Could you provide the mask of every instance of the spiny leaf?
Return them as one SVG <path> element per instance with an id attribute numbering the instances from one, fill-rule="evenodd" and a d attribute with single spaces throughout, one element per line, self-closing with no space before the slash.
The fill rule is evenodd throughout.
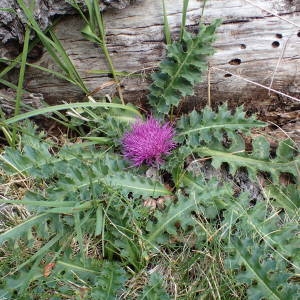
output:
<path id="1" fill-rule="evenodd" d="M 178 141 L 181 142 L 186 141 L 186 144 L 192 146 L 197 146 L 201 143 L 210 143 L 214 137 L 219 140 L 222 140 L 224 133 L 230 134 L 236 136 L 236 131 L 243 132 L 241 133 L 249 134 L 251 129 L 255 127 L 262 127 L 266 126 L 266 123 L 256 120 L 255 115 L 247 118 L 242 106 L 236 108 L 235 113 L 231 113 L 226 104 L 218 107 L 218 112 L 214 112 L 210 107 L 205 107 L 202 112 L 193 111 L 187 116 L 182 116 L 177 123 Z"/>
<path id="2" fill-rule="evenodd" d="M 108 155 L 104 158 L 99 158 L 95 160 L 93 166 L 89 169 L 86 167 L 82 166 L 80 172 L 78 167 L 72 171 L 71 168 L 68 178 L 68 183 L 71 183 L 75 189 L 83 189 L 88 188 L 92 185 L 97 186 L 97 184 L 104 184 L 104 186 L 108 186 L 119 189 L 121 193 L 127 197 L 130 192 L 134 197 L 145 196 L 157 197 L 170 194 L 170 192 L 159 182 L 138 175 L 134 175 L 124 171 L 124 161 L 117 155 Z"/>
<path id="3" fill-rule="evenodd" d="M 56 276 L 62 273 L 65 278 L 73 279 L 75 275 L 84 280 L 94 280 L 94 277 L 100 274 L 100 263 L 95 260 L 89 259 L 85 259 L 84 263 L 82 262 L 80 257 L 78 256 L 72 257 L 68 257 L 66 256 L 55 262 L 55 267 L 53 270 L 53 274 Z"/>
<path id="4" fill-rule="evenodd" d="M 235 173 L 238 168 L 242 167 L 246 167 L 249 173 L 250 178 L 254 179 L 258 171 L 266 171 L 270 174 L 274 182 L 278 182 L 280 174 L 284 172 L 292 174 L 297 178 L 299 175 L 297 171 L 300 164 L 300 159 L 297 155 L 297 149 L 291 140 L 281 141 L 277 149 L 275 159 L 270 159 L 270 143 L 262 136 L 258 137 L 252 142 L 253 148 L 252 153 L 248 154 L 245 153 L 245 143 L 240 133 L 249 134 L 251 128 L 266 126 L 263 122 L 256 120 L 254 116 L 246 118 L 242 107 L 237 108 L 233 114 L 229 111 L 226 104 L 219 107 L 218 113 L 213 112 L 210 108 L 205 108 L 202 113 L 194 111 L 188 116 L 183 116 L 177 123 L 177 129 L 178 133 L 177 138 L 180 143 L 184 142 L 191 147 L 191 151 L 199 154 L 202 156 L 211 156 L 213 160 L 212 164 L 215 168 L 219 168 L 223 162 L 228 162 L 231 173 Z"/>
<path id="5" fill-rule="evenodd" d="M 5 154 L 0 157 L 0 167 L 8 174 L 12 175 L 21 174 L 25 175 L 30 173 L 34 176 L 39 177 L 48 176 L 49 172 L 49 168 L 47 168 L 51 162 L 51 155 L 48 150 L 49 146 L 45 144 L 41 144 L 43 145 L 38 149 L 28 146 L 24 146 L 24 151 L 22 154 L 19 150 L 11 148 L 6 148 Z"/>
<path id="6" fill-rule="evenodd" d="M 161 275 L 156 272 L 151 274 L 148 284 L 144 287 L 142 294 L 143 295 L 140 295 L 138 299 L 141 300 L 166 300 L 171 299 L 170 297 L 163 286 L 163 279 Z"/>
<path id="7" fill-rule="evenodd" d="M 189 181 L 189 189 L 186 191 L 190 192 L 189 198 L 179 193 L 177 203 L 172 202 L 162 211 L 156 211 L 155 216 L 158 222 L 154 223 L 149 221 L 146 228 L 149 233 L 146 237 L 146 239 L 150 244 L 154 242 L 164 243 L 166 237 L 164 233 L 168 235 L 173 236 L 177 234 L 177 230 L 179 227 L 186 231 L 190 227 L 194 227 L 197 223 L 192 215 L 192 212 L 198 212 L 203 213 L 201 206 L 207 203 L 217 202 L 225 197 L 230 195 L 231 191 L 226 186 L 223 188 L 219 187 L 214 189 L 210 186 L 216 186 L 216 182 L 210 182 L 203 186 L 197 184 L 197 182 L 192 182 L 192 179 L 186 177 L 186 185 Z M 199 189 L 195 192 L 195 187 Z M 190 184 L 194 183 L 194 185 Z"/>
<path id="8" fill-rule="evenodd" d="M 241 240 L 236 238 L 231 240 L 232 256 L 226 260 L 227 267 L 237 271 L 237 278 L 240 283 L 244 283 L 248 285 L 248 299 L 253 300 L 258 300 L 263 298 L 268 299 L 275 299 L 279 300 L 284 299 L 294 299 L 296 300 L 300 290 L 299 285 L 293 284 L 288 282 L 288 279 L 292 277 L 292 275 L 286 271 L 283 265 L 279 265 L 273 257 L 269 255 L 264 248 L 255 241 L 249 239 Z"/>
<path id="9" fill-rule="evenodd" d="M 203 214 L 205 218 L 214 219 L 217 215 L 220 210 L 228 208 L 232 203 L 231 199 L 232 197 L 232 190 L 230 185 L 225 184 L 221 185 L 216 179 L 212 179 L 207 182 L 205 182 L 203 178 L 199 177 L 195 177 L 190 174 L 186 174 L 182 177 L 182 181 L 185 186 L 185 190 L 189 195 L 190 198 L 197 199 L 197 206 L 198 210 Z M 208 197 L 206 197 L 206 193 L 210 193 Z"/>
<path id="10" fill-rule="evenodd" d="M 68 201 L 79 199 L 86 201 L 89 200 L 90 194 L 90 189 L 93 188 L 95 193 L 99 195 L 103 192 L 103 189 L 114 188 L 127 197 L 131 193 L 133 197 L 147 196 L 153 197 L 157 197 L 170 194 L 170 193 L 160 182 L 149 179 L 142 176 L 130 174 L 123 171 L 118 171 L 114 173 L 106 173 L 107 171 L 103 172 L 100 168 L 96 169 L 92 169 L 82 164 L 80 170 L 76 165 L 67 169 L 65 176 L 61 176 L 59 180 L 52 186 L 48 187 L 48 197 L 53 198 L 68 199 Z"/>
<path id="11" fill-rule="evenodd" d="M 155 198 L 160 196 L 169 195 L 170 193 L 160 182 L 156 181 L 140 176 L 130 174 L 123 173 L 119 173 L 114 175 L 104 177 L 104 180 L 108 185 L 120 188 L 121 193 L 127 196 L 131 193 L 136 197 L 142 196 L 146 197 L 149 196 Z"/>
<path id="12" fill-rule="evenodd" d="M 259 202 L 254 205 L 250 205 L 249 201 L 243 201 L 243 199 L 238 198 L 228 206 L 228 210 L 223 213 L 223 225 L 225 230 L 227 230 L 228 226 L 235 232 L 234 236 L 238 236 L 241 239 L 251 236 L 259 242 L 260 246 L 264 247 L 265 245 L 274 249 L 273 251 L 282 257 L 288 259 L 294 267 L 300 269 L 300 250 L 298 234 L 300 227 L 296 222 L 287 221 L 277 212 L 272 211 L 268 202 L 264 201 Z"/>
<path id="13" fill-rule="evenodd" d="M 63 291 L 71 296 L 75 294 L 74 288 L 89 291 L 95 287 L 101 275 L 103 265 L 98 261 L 93 259 L 85 258 L 84 262 L 81 261 L 79 256 L 73 255 L 69 255 L 66 253 L 61 259 L 50 263 L 43 263 L 39 264 L 35 263 L 33 267 L 27 272 L 21 271 L 18 276 L 5 279 L 4 291 L 7 291 L 6 296 L 10 295 L 14 298 L 6 298 L 9 299 L 15 299 L 16 296 L 19 299 L 27 299 L 33 297 L 39 298 L 39 294 L 44 290 L 53 289 L 59 292 Z M 45 266 L 50 264 L 52 265 L 51 270 L 46 277 L 45 272 Z M 37 262 L 41 261 L 41 256 L 40 258 Z M 0 296 L 2 292 L 0 289 Z M 21 297 L 25 294 L 24 298 Z M 46 257 L 50 254 L 48 253 Z"/>
<path id="14" fill-rule="evenodd" d="M 253 143 L 253 150 L 251 154 L 241 153 L 234 153 L 231 148 L 227 149 L 221 145 L 215 142 L 207 147 L 199 147 L 194 150 L 202 156 L 207 156 L 212 157 L 213 161 L 212 163 L 215 168 L 219 168 L 222 163 L 225 162 L 229 163 L 231 173 L 235 173 L 239 167 L 246 167 L 249 173 L 250 178 L 254 180 L 258 171 L 264 171 L 270 174 L 275 183 L 278 183 L 280 174 L 285 172 L 293 175 L 297 178 L 299 175 L 296 170 L 300 165 L 300 156 L 295 154 L 294 149 L 289 149 L 293 154 L 289 154 L 288 158 L 283 159 L 279 157 L 274 159 L 269 158 L 269 147 L 267 142 L 264 137 L 256 138 Z M 282 141 L 281 144 L 286 142 Z"/>
<path id="15" fill-rule="evenodd" d="M 266 194 L 273 200 L 275 200 L 271 203 L 277 207 L 284 208 L 286 212 L 290 215 L 290 217 L 296 216 L 300 217 L 300 186 L 296 184 L 289 184 L 287 187 L 271 185 L 266 187 Z"/>
<path id="16" fill-rule="evenodd" d="M 180 197 L 177 204 L 172 203 L 162 212 L 156 212 L 154 216 L 158 219 L 156 223 L 149 221 L 147 226 L 147 230 L 149 233 L 146 239 L 150 244 L 156 241 L 159 243 L 164 243 L 167 237 L 163 234 L 166 232 L 170 235 L 176 235 L 177 233 L 176 223 L 180 224 L 182 227 L 187 228 L 188 225 L 195 225 L 191 213 L 197 209 L 195 199 Z"/>
<path id="17" fill-rule="evenodd" d="M 63 147 L 57 154 L 51 155 L 49 151 L 50 145 L 45 142 L 41 141 L 38 143 L 32 142 L 30 146 L 25 146 L 22 152 L 11 148 L 7 148 L 5 153 L 2 157 L 2 163 L 1 167 L 7 172 L 11 174 L 15 174 L 19 173 L 29 175 L 38 178 L 48 178 L 52 176 L 60 177 L 53 187 L 49 187 L 48 192 L 55 198 L 59 197 L 62 199 L 75 192 L 81 190 L 83 194 L 92 186 L 98 187 L 105 186 L 118 187 L 127 197 L 130 192 L 136 197 L 143 196 L 149 196 L 156 197 L 169 194 L 169 192 L 160 182 L 156 182 L 141 176 L 133 175 L 124 172 L 125 165 L 123 160 L 118 155 L 105 155 L 91 147 L 86 152 L 77 147 Z"/>
<path id="18" fill-rule="evenodd" d="M 27 290 L 29 284 L 35 281 L 40 279 L 42 276 L 41 268 L 36 265 L 38 264 L 33 264 L 35 265 L 31 267 L 31 269 L 26 272 L 24 271 L 20 272 L 17 277 L 13 277 L 11 276 L 5 279 L 5 285 L 3 289 L 0 289 L 0 298 L 2 295 L 3 299 L 23 299 L 25 300 L 27 295 L 29 296 L 26 291 L 26 288 Z"/>
<path id="19" fill-rule="evenodd" d="M 30 218 L 8 230 L 3 233 L 0 234 L 0 245 L 4 242 L 11 239 L 17 240 L 22 235 L 27 232 L 32 230 L 33 227 L 39 224 L 44 223 L 50 218 L 50 216 L 47 212 L 43 214 L 37 215 Z"/>
<path id="20" fill-rule="evenodd" d="M 0 168 L 10 175 L 15 175 L 20 174 L 24 176 L 30 176 L 34 178 L 41 178 L 45 179 L 56 175 L 65 173 L 69 165 L 76 164 L 76 161 L 84 161 L 90 159 L 91 157 L 95 160 L 100 157 L 104 157 L 104 154 L 100 151 L 95 151 L 95 148 L 84 144 L 77 144 L 73 146 L 63 146 L 58 153 L 51 154 L 51 144 L 43 140 L 42 141 L 38 135 L 29 137 L 26 133 L 22 138 L 23 143 L 25 146 L 19 150 L 11 147 L 6 147 L 4 152 L 0 157 Z"/>
<path id="21" fill-rule="evenodd" d="M 121 268 L 119 264 L 113 262 L 105 261 L 101 267 L 100 274 L 97 278 L 97 280 L 91 294 L 92 299 L 100 299 L 113 300 L 117 299 L 119 289 L 121 289 L 127 278 L 125 271 Z"/>
<path id="22" fill-rule="evenodd" d="M 158 112 L 168 114 L 171 105 L 178 106 L 179 102 L 181 98 L 190 95 L 194 93 L 194 85 L 200 81 L 203 73 L 207 67 L 206 59 L 208 55 L 211 55 L 215 52 L 211 45 L 215 38 L 215 31 L 222 21 L 217 20 L 208 26 L 201 26 L 199 32 L 196 36 L 192 36 L 189 32 L 183 29 L 182 39 L 167 46 L 167 57 L 160 65 L 160 71 L 152 76 L 154 81 L 150 87 L 149 102 Z"/>

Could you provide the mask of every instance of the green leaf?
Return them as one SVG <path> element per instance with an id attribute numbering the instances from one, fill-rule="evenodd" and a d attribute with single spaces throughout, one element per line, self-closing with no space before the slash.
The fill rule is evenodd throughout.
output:
<path id="1" fill-rule="evenodd" d="M 102 265 L 100 270 L 100 274 L 97 278 L 97 280 L 94 287 L 93 287 L 91 295 L 93 299 L 113 300 L 117 299 L 118 293 L 123 286 L 126 280 L 126 275 L 125 271 L 121 268 L 119 264 L 113 262 L 105 261 Z"/>
<path id="2" fill-rule="evenodd" d="M 258 136 L 252 143 L 253 147 L 253 150 L 251 154 L 251 157 L 256 158 L 260 160 L 268 160 L 270 157 L 270 145 L 268 141 L 262 136 Z"/>
<path id="3" fill-rule="evenodd" d="M 299 154 L 299 150 L 296 144 L 290 139 L 285 139 L 287 140 L 280 141 L 276 151 L 276 157 L 278 161 L 286 162 L 292 160 L 293 158 L 297 153 L 298 152 Z"/>
<path id="4" fill-rule="evenodd" d="M 183 1 L 182 16 L 180 32 L 180 39 L 184 38 L 183 37 L 184 31 L 186 25 L 186 21 L 187 11 L 189 0 L 185 0 Z"/>
<path id="5" fill-rule="evenodd" d="M 198 153 L 202 157 L 211 157 L 213 166 L 218 169 L 224 161 L 229 164 L 230 172 L 234 174 L 239 167 L 246 167 L 251 179 L 255 180 L 258 171 L 268 172 L 271 176 L 274 182 L 278 184 L 280 174 L 285 172 L 292 174 L 297 180 L 299 176 L 297 169 L 300 165 L 300 159 L 295 145 L 291 140 L 281 141 L 278 146 L 275 158 L 270 158 L 270 145 L 268 140 L 262 136 L 255 138 L 252 143 L 253 149 L 251 154 L 246 153 L 245 144 L 244 140 L 241 134 L 245 135 L 249 135 L 252 128 L 265 126 L 265 123 L 255 119 L 256 116 L 246 117 L 242 106 L 237 108 L 233 114 L 229 111 L 226 104 L 219 107 L 218 112 L 213 112 L 210 108 L 206 108 L 200 113 L 194 111 L 187 116 L 182 116 L 177 123 L 177 140 L 181 143 L 185 143 L 190 146 L 191 152 Z"/>
<path id="6" fill-rule="evenodd" d="M 208 26 L 201 26 L 198 34 L 194 37 L 182 28 L 181 40 L 173 43 L 167 46 L 167 57 L 160 65 L 160 69 L 158 73 L 153 75 L 154 81 L 150 87 L 150 94 L 148 98 L 150 104 L 154 109 L 160 113 L 168 113 L 171 106 L 178 106 L 180 99 L 185 96 L 193 95 L 193 88 L 195 84 L 201 81 L 201 76 L 207 67 L 206 58 L 214 53 L 214 50 L 211 45 L 215 39 L 215 31 L 221 22 L 220 20 L 217 20 Z M 185 10 L 187 5 L 187 0 L 184 4 Z M 183 13 L 183 21 L 186 20 Z"/>
<path id="7" fill-rule="evenodd" d="M 79 256 L 76 256 L 71 259 L 66 257 L 63 258 L 57 261 L 56 262 L 54 270 L 54 274 L 59 275 L 57 274 L 63 273 L 66 277 L 71 276 L 72 278 L 73 274 L 75 274 L 80 278 L 87 280 L 88 279 L 94 279 L 95 276 L 99 275 L 101 271 L 100 268 L 99 263 L 94 260 L 85 260 L 84 265 L 80 260 Z"/>
<path id="8" fill-rule="evenodd" d="M 151 197 L 156 198 L 160 196 L 169 195 L 170 191 L 165 188 L 160 182 L 149 179 L 142 176 L 134 175 L 123 172 L 118 172 L 118 173 L 110 176 L 106 176 L 103 180 L 108 185 L 120 188 L 120 192 L 126 196 L 130 193 L 137 197 L 142 196 L 147 197 Z"/>
<path id="9" fill-rule="evenodd" d="M 101 45 L 103 44 L 102 40 L 93 32 L 88 24 L 86 24 L 82 30 L 81 31 L 81 32 L 87 40 L 91 41 L 95 43 L 97 43 Z"/>
<path id="10" fill-rule="evenodd" d="M 101 188 L 111 187 L 117 190 L 127 198 L 130 193 L 131 193 L 133 197 L 138 197 L 142 196 L 147 197 L 157 197 L 170 194 L 170 193 L 160 182 L 149 179 L 142 176 L 130 174 L 120 170 L 115 171 L 111 170 L 106 170 L 107 166 L 103 164 L 103 161 L 98 162 L 98 169 L 93 166 L 92 170 L 88 165 L 82 164 L 79 168 L 80 162 L 74 162 L 73 166 L 68 165 L 65 169 L 65 176 L 61 175 L 58 182 L 53 187 L 49 187 L 48 192 L 48 197 L 55 198 L 59 197 L 63 199 L 71 198 L 78 199 L 77 192 L 83 197 L 82 200 L 87 201 L 85 194 L 89 197 L 89 189 L 93 187 L 95 189 L 99 192 Z"/>
<path id="11" fill-rule="evenodd" d="M 163 279 L 161 275 L 156 272 L 151 274 L 148 284 L 144 287 L 142 294 L 137 298 L 140 300 L 167 300 L 171 299 L 170 297 L 167 293 L 163 285 Z"/>
<path id="12" fill-rule="evenodd" d="M 277 207 L 284 208 L 286 211 L 290 216 L 291 217 L 295 216 L 299 217 L 300 215 L 300 186 L 296 184 L 289 184 L 287 187 L 271 185 L 266 187 L 266 193 L 269 197 L 270 198 L 275 200 L 271 203 Z"/>
<path id="13" fill-rule="evenodd" d="M 96 210 L 96 219 L 95 232 L 95 236 L 97 236 L 101 234 L 103 230 L 103 209 L 102 205 L 99 204 Z"/>
<path id="14" fill-rule="evenodd" d="M 219 187 L 216 181 L 211 181 L 206 184 L 200 183 L 188 176 L 184 176 L 183 181 L 186 187 L 186 192 L 189 193 L 189 198 L 179 193 L 177 203 L 172 202 L 162 211 L 155 211 L 156 222 L 149 221 L 146 228 L 149 234 L 145 237 L 149 244 L 156 243 L 165 243 L 167 237 L 177 235 L 177 230 L 180 228 L 186 231 L 190 228 L 194 227 L 198 224 L 192 214 L 193 212 L 205 214 L 204 206 L 215 206 L 213 211 L 209 209 L 208 212 L 213 215 L 206 217 L 215 217 L 218 207 L 223 208 L 224 204 L 223 198 L 231 196 L 231 190 L 229 190 L 227 186 Z"/>
<path id="15" fill-rule="evenodd" d="M 68 165 L 71 165 L 80 159 L 84 160 L 90 158 L 92 155 L 95 160 L 99 157 L 103 157 L 103 153 L 96 151 L 91 147 L 87 147 L 84 143 L 71 146 L 62 147 L 58 153 L 51 155 L 51 144 L 44 141 L 38 136 L 29 136 L 26 134 L 22 136 L 22 143 L 26 145 L 20 150 L 6 146 L 4 154 L 0 155 L 0 168 L 10 175 L 15 175 L 20 174 L 24 176 L 30 176 L 36 178 L 48 178 L 56 174 L 65 172 Z M 82 151 L 87 150 L 89 151 Z"/>
<path id="16" fill-rule="evenodd" d="M 142 257 L 143 251 L 143 250 L 141 246 L 134 237 L 132 233 L 125 233 L 130 234 L 130 236 L 122 236 L 122 238 L 118 238 L 120 237 L 119 233 L 115 233 L 115 237 L 114 246 L 119 250 L 122 260 L 127 264 L 129 264 L 133 266 L 135 271 L 141 271 L 144 266 L 145 268 L 145 261 L 143 255 Z"/>
<path id="17" fill-rule="evenodd" d="M 44 214 L 37 215 L 30 218 L 8 230 L 3 233 L 0 234 L 0 245 L 6 241 L 12 239 L 17 240 L 23 234 L 32 230 L 33 227 L 38 224 L 45 223 L 50 217 L 51 216 L 47 213 L 42 213 Z"/>
<path id="18" fill-rule="evenodd" d="M 226 231 L 230 226 L 231 230 L 228 234 L 232 234 L 240 239 L 244 239 L 251 235 L 258 242 L 261 247 L 267 246 L 271 248 L 270 252 L 288 260 L 294 267 L 300 269 L 300 249 L 298 235 L 300 228 L 299 224 L 294 221 L 287 221 L 285 215 L 279 215 L 277 211 L 272 211 L 272 209 L 267 201 L 260 201 L 254 205 L 249 203 L 249 199 L 245 201 L 240 197 L 233 202 L 229 204 L 227 212 L 223 212 L 223 225 Z"/>
<path id="19" fill-rule="evenodd" d="M 182 183 L 184 184 L 186 193 L 189 193 L 190 198 L 197 199 L 197 205 L 198 211 L 202 213 L 206 218 L 213 219 L 215 218 L 221 209 L 225 209 L 229 207 L 232 203 L 231 199 L 232 197 L 232 193 L 231 186 L 227 184 L 221 184 L 215 178 L 205 182 L 203 178 L 199 177 L 195 177 L 190 174 L 186 174 L 182 176 Z M 210 194 L 207 198 L 206 193 Z"/>
<path id="20" fill-rule="evenodd" d="M 289 283 L 288 279 L 292 277 L 292 274 L 286 272 L 283 265 L 279 265 L 274 258 L 266 253 L 265 249 L 256 242 L 250 239 L 240 240 L 236 238 L 231 240 L 232 253 L 231 257 L 226 260 L 227 267 L 237 271 L 237 278 L 240 283 L 245 283 L 248 287 L 247 293 L 250 300 L 269 299 L 279 300 L 284 299 L 296 299 L 300 291 L 299 285 Z"/>
<path id="21" fill-rule="evenodd" d="M 15 298 L 20 299 L 24 294 L 30 283 L 40 279 L 43 275 L 40 267 L 38 267 L 37 263 L 34 263 L 32 267 L 26 272 L 24 271 L 20 272 L 18 277 L 14 278 L 10 277 L 6 279 L 6 283 L 5 290 L 7 292 L 6 296 L 10 296 L 13 298 L 3 298 L 6 299 L 17 299 Z M 0 291 L 0 296 L 1 294 L 1 289 Z"/>
<path id="22" fill-rule="evenodd" d="M 194 147 L 202 143 L 208 143 L 212 141 L 214 137 L 219 140 L 223 139 L 224 132 L 235 137 L 237 136 L 236 130 L 245 134 L 249 134 L 251 129 L 257 127 L 263 127 L 267 124 L 258 120 L 253 116 L 246 118 L 243 106 L 237 107 L 235 113 L 231 113 L 226 104 L 218 107 L 218 112 L 214 112 L 210 107 L 205 107 L 202 112 L 193 111 L 187 116 L 182 116 L 177 123 L 177 138 L 179 142 L 186 141 L 187 144 Z"/>
<path id="23" fill-rule="evenodd" d="M 279 159 L 261 158 L 266 156 L 266 143 L 261 143 L 262 138 L 260 138 L 260 143 L 254 143 L 254 148 L 252 154 L 240 153 L 232 153 L 228 152 L 232 149 L 226 149 L 224 148 L 220 150 L 219 147 L 215 144 L 210 147 L 198 147 L 193 151 L 203 156 L 212 157 L 213 163 L 212 163 L 215 168 L 219 168 L 223 162 L 227 162 L 230 167 L 231 173 L 235 173 L 236 170 L 241 167 L 246 167 L 248 171 L 249 175 L 251 179 L 255 180 L 258 171 L 263 171 L 268 172 L 271 176 L 275 183 L 278 183 L 280 174 L 285 172 L 293 175 L 296 177 L 298 176 L 297 169 L 300 165 L 300 156 L 293 157 L 292 160 L 283 162 Z"/>
<path id="24" fill-rule="evenodd" d="M 25 30 L 25 34 L 24 38 L 22 55 L 21 58 L 19 75 L 17 91 L 16 92 L 16 101 L 14 115 L 15 116 L 19 115 L 21 107 L 22 102 L 23 88 L 24 79 L 25 75 L 26 63 L 28 53 L 30 36 L 30 30 L 28 26 L 26 26 Z M 16 124 L 14 127 L 13 125 L 12 140 L 10 144 L 15 145 L 16 140 L 17 136 L 17 129 Z"/>

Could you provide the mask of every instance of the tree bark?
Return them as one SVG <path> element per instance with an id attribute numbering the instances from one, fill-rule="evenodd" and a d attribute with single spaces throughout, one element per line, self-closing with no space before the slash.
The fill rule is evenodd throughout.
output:
<path id="1" fill-rule="evenodd" d="M 17 0 L 0 0 L 0 40 L 2 45 L 13 41 L 17 44 L 21 44 L 23 42 L 24 30 L 26 19 L 19 5 Z M 33 1 L 29 0 L 23 0 L 26 6 L 30 7 L 35 18 L 41 29 L 44 30 L 52 24 L 53 18 L 65 15 L 69 15 L 76 14 L 76 11 L 69 2 L 65 0 L 37 0 Z M 130 0 L 102 0 L 99 7 L 101 11 L 105 10 L 110 7 L 118 9 L 125 8 L 130 2 Z M 86 8 L 84 4 L 85 0 L 75 0 L 85 12 Z"/>
<path id="2" fill-rule="evenodd" d="M 208 1 L 205 8 L 203 22 L 209 23 L 216 18 L 223 18 L 223 23 L 217 31 L 216 54 L 209 59 L 210 71 L 204 78 L 204 82 L 197 86 L 194 96 L 183 99 L 183 105 L 179 109 L 185 111 L 194 108 L 200 109 L 209 102 L 213 107 L 225 101 L 232 107 L 243 104 L 249 112 L 259 113 L 260 117 L 279 124 L 284 125 L 300 117 L 299 101 L 283 96 L 286 94 L 300 99 L 300 3 L 296 0 L 234 0 L 230 1 L 214 0 Z M 147 87 L 150 82 L 147 75 L 155 69 L 165 54 L 161 0 L 145 0 L 137 2 L 121 11 L 109 10 L 104 13 L 109 51 L 116 69 L 125 72 L 143 75 L 141 76 L 129 76 L 122 78 L 121 87 L 125 100 L 142 106 L 146 103 Z M 55 28 L 56 33 L 83 79 L 91 91 L 97 90 L 96 96 L 115 93 L 115 85 L 104 88 L 105 84 L 112 80 L 108 71 L 104 74 L 94 74 L 98 70 L 108 70 L 107 64 L 99 48 L 83 38 L 80 32 L 83 26 L 82 20 L 77 16 L 67 16 Z M 33 93 L 41 93 L 49 104 L 64 101 L 78 101 L 83 99 L 84 95 L 78 88 L 31 67 L 27 69 L 25 85 L 26 90 Z M 165 0 L 169 23 L 174 39 L 178 36 L 181 20 L 182 0 Z M 192 32 L 197 30 L 199 22 L 202 2 L 190 0 L 187 18 L 187 27 Z M 47 53 L 43 52 L 35 63 L 44 67 L 58 70 Z M 269 87 L 282 93 L 282 95 L 256 85 L 256 83 Z M 9 80 L 16 80 L 16 74 L 10 74 Z"/>

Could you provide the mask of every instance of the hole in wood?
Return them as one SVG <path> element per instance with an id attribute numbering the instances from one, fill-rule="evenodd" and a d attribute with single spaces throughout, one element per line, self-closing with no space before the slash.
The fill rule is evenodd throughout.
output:
<path id="1" fill-rule="evenodd" d="M 300 31 L 298 31 L 297 36 L 300 37 Z"/>
<path id="2" fill-rule="evenodd" d="M 28 61 L 31 63 L 38 61 L 42 56 L 43 54 L 43 47 L 40 45 L 35 46 L 30 52 L 29 51 L 27 58 L 28 56 Z"/>
<path id="3" fill-rule="evenodd" d="M 13 59 L 17 57 L 21 51 L 21 48 L 18 42 L 16 41 L 8 41 L 5 46 L 6 46 L 5 49 L 6 51 L 5 56 L 9 58 L 9 59 Z"/>
<path id="4" fill-rule="evenodd" d="M 228 73 L 227 73 L 223 76 L 226 78 L 233 76 L 232 75 Z"/>
<path id="5" fill-rule="evenodd" d="M 246 49 L 246 45 L 244 44 L 240 44 L 240 48 L 242 49 Z"/>
<path id="6" fill-rule="evenodd" d="M 281 44 L 277 41 L 275 41 L 272 43 L 272 47 L 275 48 L 279 47 L 280 45 Z"/>
<path id="7" fill-rule="evenodd" d="M 276 38 L 282 39 L 281 38 L 284 36 L 282 34 L 278 33 L 276 34 Z"/>
<path id="8" fill-rule="evenodd" d="M 235 58 L 237 59 L 231 59 L 233 60 L 229 61 L 229 64 L 234 65 L 240 65 L 241 63 L 241 59 Z"/>

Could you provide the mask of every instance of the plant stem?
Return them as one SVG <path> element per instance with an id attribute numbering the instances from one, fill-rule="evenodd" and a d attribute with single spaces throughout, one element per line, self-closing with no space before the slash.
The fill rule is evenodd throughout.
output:
<path id="1" fill-rule="evenodd" d="M 203 20 L 204 12 L 207 0 L 204 0 L 201 13 L 200 17 L 199 26 L 203 23 Z"/>
<path id="2" fill-rule="evenodd" d="M 107 47 L 106 40 L 105 27 L 102 15 L 99 11 L 98 1 L 94 0 L 93 2 L 94 8 L 93 12 L 94 10 L 95 17 L 99 31 L 99 37 L 101 41 L 99 44 L 103 52 L 109 66 L 112 75 L 117 85 L 117 88 L 120 99 L 123 105 L 125 105 L 120 86 L 119 84 L 119 80 L 117 75 L 111 58 Z M 94 27 L 90 27 L 93 28 L 94 30 Z"/>
<path id="3" fill-rule="evenodd" d="M 26 63 L 28 51 L 29 42 L 30 34 L 30 30 L 29 26 L 26 26 L 24 41 L 23 50 L 21 58 L 20 70 L 18 84 L 17 89 L 16 100 L 14 116 L 16 116 L 20 113 L 20 109 L 22 100 L 23 90 L 24 74 L 25 76 Z M 14 125 L 12 135 L 12 139 L 11 141 L 12 145 L 15 145 L 16 139 L 17 125 Z"/>

